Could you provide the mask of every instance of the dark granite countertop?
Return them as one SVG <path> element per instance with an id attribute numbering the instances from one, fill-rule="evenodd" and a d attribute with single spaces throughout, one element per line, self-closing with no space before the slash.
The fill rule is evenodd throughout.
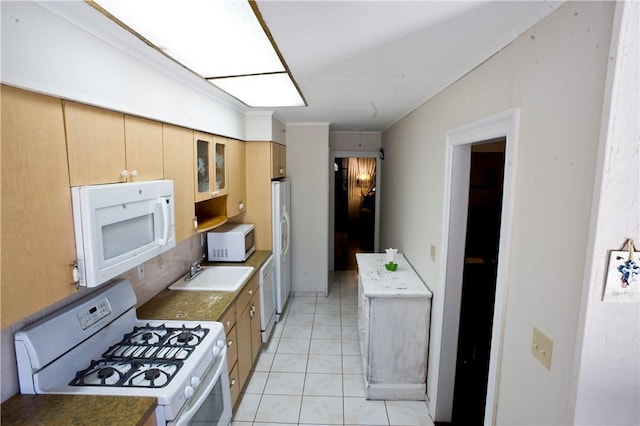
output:
<path id="1" fill-rule="evenodd" d="M 235 300 L 242 290 L 241 288 L 235 292 L 203 291 L 184 291 L 164 290 L 143 305 L 137 308 L 137 314 L 139 319 L 168 320 L 203 321 L 218 321 Z M 253 266 L 254 270 L 247 280 L 248 283 L 254 275 L 258 273 L 261 266 L 271 255 L 271 251 L 255 251 L 245 263 L 207 263 L 203 265 Z"/>
<path id="2" fill-rule="evenodd" d="M 144 425 L 154 411 L 157 405 L 157 398 L 145 397 L 71 395 L 23 395 L 19 394 L 13 396 L 2 404 L 0 421 L 3 426 L 10 425 L 49 425 L 53 426 L 66 425 L 90 426 L 101 425 L 136 426 Z"/>
<path id="3" fill-rule="evenodd" d="M 157 403 L 156 398 L 123 396 L 59 395 L 25 395 L 17 394 L 1 404 L 1 424 L 5 425 L 110 425 L 127 426 L 143 425 L 155 409 Z M 160 320 L 218 321 L 243 289 L 234 292 L 182 291 L 164 290 L 136 310 L 138 318 Z M 258 272 L 260 267 L 271 255 L 271 251 L 256 251 L 245 263 L 204 263 L 211 265 L 253 266 L 254 270 L 247 282 Z"/>

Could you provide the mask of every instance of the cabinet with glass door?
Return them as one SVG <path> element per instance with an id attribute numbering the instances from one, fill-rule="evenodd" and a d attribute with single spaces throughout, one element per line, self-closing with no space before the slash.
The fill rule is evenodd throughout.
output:
<path id="1" fill-rule="evenodd" d="M 228 181 L 228 172 L 226 162 L 226 152 L 227 144 L 224 139 L 211 135 L 199 132 L 195 132 L 195 147 L 196 170 L 195 177 L 196 189 L 195 196 L 196 202 L 207 200 L 227 194 L 228 190 L 227 179 Z"/>

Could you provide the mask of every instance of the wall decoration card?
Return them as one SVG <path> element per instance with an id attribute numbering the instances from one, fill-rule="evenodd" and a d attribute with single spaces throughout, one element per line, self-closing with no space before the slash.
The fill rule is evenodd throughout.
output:
<path id="1" fill-rule="evenodd" d="M 628 250 L 620 251 L 611 251 L 609 261 L 603 298 L 603 301 L 640 303 L 640 252 L 636 251 L 632 241 L 630 240 L 625 244 Z"/>

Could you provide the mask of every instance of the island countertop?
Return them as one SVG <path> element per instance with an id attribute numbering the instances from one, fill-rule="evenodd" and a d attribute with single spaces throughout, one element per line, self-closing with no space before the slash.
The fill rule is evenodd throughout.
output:
<path id="1" fill-rule="evenodd" d="M 395 256 L 395 262 L 398 266 L 396 271 L 388 271 L 385 267 L 386 261 L 386 254 L 370 253 L 357 253 L 356 257 L 362 290 L 365 296 L 386 297 L 410 297 L 419 296 L 431 298 L 432 294 L 412 268 L 402 253 Z"/>

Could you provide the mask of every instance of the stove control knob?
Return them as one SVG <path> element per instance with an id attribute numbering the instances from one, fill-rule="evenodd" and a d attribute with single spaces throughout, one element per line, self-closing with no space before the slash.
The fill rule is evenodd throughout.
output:
<path id="1" fill-rule="evenodd" d="M 194 376 L 195 377 L 192 377 L 190 382 L 192 387 L 195 388 L 197 388 L 198 387 L 200 383 L 200 379 L 198 377 Z"/>
<path id="2" fill-rule="evenodd" d="M 194 388 L 188 385 L 184 387 L 184 395 L 187 399 L 191 397 L 194 393 Z"/>
<path id="3" fill-rule="evenodd" d="M 216 357 L 218 356 L 220 352 L 220 348 L 216 345 L 217 346 L 213 346 L 212 351 L 213 356 Z"/>

